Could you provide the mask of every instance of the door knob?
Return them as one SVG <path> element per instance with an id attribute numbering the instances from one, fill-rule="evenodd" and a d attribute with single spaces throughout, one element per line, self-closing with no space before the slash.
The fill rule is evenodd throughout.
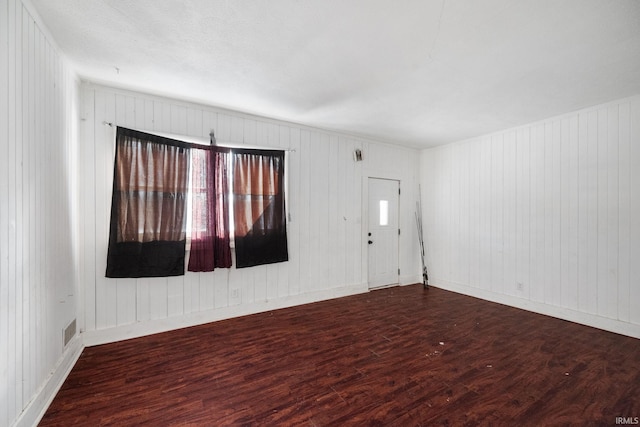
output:
<path id="1" fill-rule="evenodd" d="M 368 243 L 369 245 L 373 243 L 373 241 L 369 240 Z"/>

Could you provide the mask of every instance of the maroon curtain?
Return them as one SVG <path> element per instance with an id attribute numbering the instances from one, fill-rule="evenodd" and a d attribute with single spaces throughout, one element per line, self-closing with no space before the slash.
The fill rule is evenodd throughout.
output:
<path id="1" fill-rule="evenodd" d="M 107 278 L 172 276 L 184 274 L 184 266 L 186 235 L 186 208 L 189 165 L 189 145 L 182 142 L 119 127 L 116 136 L 116 148 L 109 242 L 106 274 Z"/>
<path id="2" fill-rule="evenodd" d="M 202 149 L 192 149 L 192 217 L 191 246 L 188 270 L 193 272 L 204 271 L 212 271 L 216 268 L 229 268 L 232 262 L 231 257 L 229 229 L 228 196 L 229 191 L 228 176 L 229 150 L 222 149 L 215 147 L 207 147 Z"/>
<path id="3" fill-rule="evenodd" d="M 284 152 L 271 150 L 234 150 L 232 152 L 233 161 L 234 231 L 235 236 L 236 268 L 288 261 L 285 206 L 284 199 Z"/>

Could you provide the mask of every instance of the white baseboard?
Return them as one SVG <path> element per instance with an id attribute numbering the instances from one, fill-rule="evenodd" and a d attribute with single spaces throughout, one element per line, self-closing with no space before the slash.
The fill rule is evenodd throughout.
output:
<path id="1" fill-rule="evenodd" d="M 562 307 L 547 304 L 509 295 L 500 294 L 486 290 L 473 287 L 459 283 L 436 279 L 429 280 L 429 286 L 435 287 L 474 297 L 549 316 L 620 334 L 636 338 L 640 338 L 640 325 L 630 323 L 603 317 L 596 314 L 581 312 Z"/>
<path id="2" fill-rule="evenodd" d="M 78 334 L 68 343 L 67 347 L 55 368 L 34 397 L 28 404 L 14 424 L 15 427 L 28 427 L 37 426 L 43 416 L 80 356 L 84 347 L 81 336 Z"/>
<path id="3" fill-rule="evenodd" d="M 82 332 L 83 344 L 88 347 L 113 342 L 184 328 L 226 319 L 284 308 L 362 293 L 368 292 L 368 287 L 365 283 L 306 293 L 272 300 L 258 301 L 247 304 L 231 306 L 200 312 L 186 314 L 170 318 L 140 322 L 133 324 L 120 326 L 106 329 Z"/>
<path id="4" fill-rule="evenodd" d="M 400 276 L 399 280 L 399 284 L 402 286 L 409 285 L 417 283 L 422 283 L 422 277 L 419 275 L 409 275 L 405 276 Z"/>
<path id="5" fill-rule="evenodd" d="M 175 317 L 111 328 L 103 330 L 84 332 L 75 336 L 69 343 L 57 365 L 38 392 L 12 426 L 17 427 L 32 427 L 38 424 L 79 358 L 85 346 L 91 346 L 133 338 L 240 316 L 248 315 L 315 302 L 368 292 L 368 287 L 366 283 L 353 285 L 302 294 L 278 299 L 255 302 L 250 304 L 226 307 L 205 312 L 193 313 Z"/>

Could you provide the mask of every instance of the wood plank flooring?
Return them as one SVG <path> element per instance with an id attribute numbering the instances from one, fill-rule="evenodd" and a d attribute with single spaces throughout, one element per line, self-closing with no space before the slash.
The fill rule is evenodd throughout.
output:
<path id="1" fill-rule="evenodd" d="M 152 426 L 297 425 L 317 426 L 540 425 L 616 425 L 616 417 L 640 417 L 640 340 L 627 337 L 434 288 L 424 291 L 421 285 L 376 290 L 369 293 L 233 319 L 127 341 L 86 348 L 42 420 L 40 426 L 148 425 Z"/>

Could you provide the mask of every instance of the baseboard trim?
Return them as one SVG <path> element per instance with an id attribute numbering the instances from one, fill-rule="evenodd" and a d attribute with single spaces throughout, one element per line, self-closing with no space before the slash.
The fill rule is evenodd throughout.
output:
<path id="1" fill-rule="evenodd" d="M 431 286 L 501 304 L 549 316 L 620 334 L 640 339 L 640 325 L 630 323 L 604 317 L 594 314 L 581 312 L 562 307 L 551 305 L 503 294 L 499 294 L 483 289 L 476 288 L 459 283 L 437 279 L 431 279 L 428 286 Z"/>
<path id="2" fill-rule="evenodd" d="M 68 343 L 67 347 L 55 368 L 34 397 L 29 403 L 14 424 L 15 427 L 29 427 L 36 426 L 40 421 L 79 358 L 84 348 L 81 336 L 78 334 Z"/>
<path id="3" fill-rule="evenodd" d="M 272 300 L 261 301 L 239 306 L 231 306 L 199 313 L 193 313 L 173 318 L 156 320 L 102 330 L 83 332 L 77 335 L 71 340 L 55 368 L 34 397 L 14 423 L 13 427 L 30 427 L 37 426 L 40 421 L 79 358 L 84 348 L 86 347 L 134 338 L 231 318 L 263 312 L 368 292 L 368 287 L 366 283 L 353 285 L 313 292 Z"/>
<path id="4" fill-rule="evenodd" d="M 99 330 L 82 332 L 83 344 L 88 347 L 145 336 L 222 320 L 305 304 L 368 292 L 368 285 L 364 283 L 312 292 L 271 300 L 259 301 L 247 304 L 231 306 L 200 312 L 192 313 L 174 317 L 148 321 Z"/>
<path id="5" fill-rule="evenodd" d="M 418 275 L 409 275 L 405 276 L 400 276 L 399 280 L 399 284 L 402 286 L 409 285 L 417 283 L 422 283 L 422 277 Z"/>

